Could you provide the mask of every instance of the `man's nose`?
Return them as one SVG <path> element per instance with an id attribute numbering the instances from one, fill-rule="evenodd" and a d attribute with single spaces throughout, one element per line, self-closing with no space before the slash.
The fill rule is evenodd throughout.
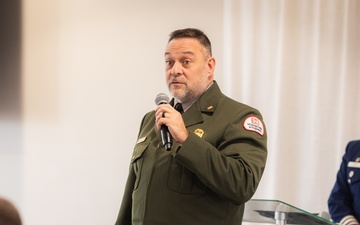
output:
<path id="1" fill-rule="evenodd" d="M 183 71 L 183 67 L 181 63 L 177 62 L 176 61 L 171 69 L 171 75 L 176 76 L 181 75 Z"/>

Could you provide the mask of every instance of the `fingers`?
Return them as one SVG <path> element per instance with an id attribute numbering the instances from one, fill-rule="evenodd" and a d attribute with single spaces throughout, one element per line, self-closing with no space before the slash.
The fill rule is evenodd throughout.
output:
<path id="1" fill-rule="evenodd" d="M 175 112 L 177 112 L 171 105 L 167 104 L 162 104 L 164 105 L 159 105 L 155 110 L 156 114 L 154 115 L 157 117 L 163 118 L 167 117 L 167 119 L 170 115 L 174 115 Z"/>
<path id="2" fill-rule="evenodd" d="M 159 130 L 162 124 L 168 125 L 169 121 L 172 117 L 172 116 L 176 110 L 175 110 L 170 106 L 172 105 L 166 104 L 162 104 L 164 105 L 160 105 L 155 109 L 156 125 Z"/>
<path id="3" fill-rule="evenodd" d="M 183 143 L 187 137 L 188 136 L 188 132 L 187 131 L 181 114 L 170 105 L 168 104 L 162 104 L 164 105 L 159 105 L 155 110 L 155 115 L 156 119 L 155 120 L 157 129 L 160 130 L 163 124 L 167 126 L 174 140 L 175 141 L 179 143 Z"/>
<path id="4" fill-rule="evenodd" d="M 167 104 L 162 104 L 164 105 L 159 105 L 155 110 L 156 124 L 158 129 L 162 128 L 161 127 L 161 125 L 165 124 L 167 126 L 172 126 L 170 125 L 175 123 L 173 122 L 180 119 L 182 120 L 181 116 L 171 105 Z"/>

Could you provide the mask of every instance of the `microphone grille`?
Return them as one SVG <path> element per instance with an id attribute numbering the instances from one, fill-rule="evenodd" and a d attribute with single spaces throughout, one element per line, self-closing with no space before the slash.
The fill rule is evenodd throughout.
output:
<path id="1" fill-rule="evenodd" d="M 156 96 L 155 101 L 156 105 L 165 104 L 167 104 L 169 101 L 169 97 L 164 93 L 160 93 Z"/>

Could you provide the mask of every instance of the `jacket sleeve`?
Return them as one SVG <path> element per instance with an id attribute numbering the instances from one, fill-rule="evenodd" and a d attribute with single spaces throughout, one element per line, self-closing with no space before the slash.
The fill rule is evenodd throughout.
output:
<path id="1" fill-rule="evenodd" d="M 130 163 L 129 174 L 126 183 L 124 192 L 120 208 L 117 219 L 115 223 L 115 225 L 131 225 L 132 223 L 132 194 L 134 187 L 136 179 L 136 177 L 135 173 L 133 169 L 133 165 L 131 164 Z M 139 136 L 142 127 L 145 119 L 148 114 L 147 114 L 142 119 L 138 135 Z"/>
<path id="2" fill-rule="evenodd" d="M 178 150 L 179 151 L 173 153 L 173 157 L 198 177 L 202 183 L 218 195 L 221 196 L 234 204 L 242 204 L 249 200 L 254 194 L 264 170 L 267 156 L 267 141 L 266 130 L 263 135 L 244 129 L 244 121 L 249 115 L 253 115 L 262 120 L 262 117 L 258 111 L 253 111 L 246 114 L 241 113 L 229 121 L 224 129 L 215 126 L 210 130 L 218 130 L 217 136 L 213 135 L 211 141 L 200 137 L 190 131 L 188 138 Z"/>
<path id="3" fill-rule="evenodd" d="M 341 165 L 336 177 L 336 181 L 334 186 L 329 197 L 328 202 L 329 212 L 334 222 L 338 223 L 345 217 L 349 215 L 353 215 L 354 213 L 352 209 L 353 201 L 352 197 L 347 180 L 347 167 L 349 159 L 348 160 L 349 148 L 349 144 L 346 148 L 346 152 L 343 157 Z"/>
<path id="4" fill-rule="evenodd" d="M 131 225 L 132 223 L 131 213 L 132 209 L 132 193 L 135 181 L 135 175 L 131 165 L 130 167 L 129 174 L 126 184 L 125 189 L 123 196 L 121 205 L 115 225 Z"/>

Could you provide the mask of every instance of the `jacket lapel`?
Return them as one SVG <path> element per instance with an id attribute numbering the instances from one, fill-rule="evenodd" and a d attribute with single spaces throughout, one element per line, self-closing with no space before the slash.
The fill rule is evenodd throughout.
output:
<path id="1" fill-rule="evenodd" d="M 222 96 L 222 94 L 216 82 L 214 81 L 213 85 L 190 107 L 187 111 L 182 114 L 184 122 L 187 128 L 188 127 L 197 124 L 201 123 L 203 122 L 203 118 L 202 114 L 212 115 L 216 109 L 219 101 Z"/>

